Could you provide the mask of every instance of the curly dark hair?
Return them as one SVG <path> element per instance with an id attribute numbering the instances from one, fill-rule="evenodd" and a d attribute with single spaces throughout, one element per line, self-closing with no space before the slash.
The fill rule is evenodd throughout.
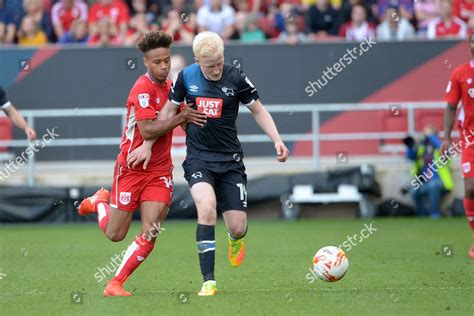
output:
<path id="1" fill-rule="evenodd" d="M 158 48 L 169 48 L 173 41 L 172 37 L 168 34 L 163 31 L 153 31 L 145 34 L 141 37 L 136 47 L 144 54 L 151 50 Z"/>

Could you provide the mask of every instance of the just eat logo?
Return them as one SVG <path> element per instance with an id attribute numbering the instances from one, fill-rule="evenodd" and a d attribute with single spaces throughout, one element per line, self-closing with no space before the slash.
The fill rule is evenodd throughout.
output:
<path id="1" fill-rule="evenodd" d="M 197 110 L 202 113 L 206 114 L 208 118 L 220 118 L 222 114 L 222 110 L 223 100 L 221 99 L 198 97 L 196 99 Z"/>

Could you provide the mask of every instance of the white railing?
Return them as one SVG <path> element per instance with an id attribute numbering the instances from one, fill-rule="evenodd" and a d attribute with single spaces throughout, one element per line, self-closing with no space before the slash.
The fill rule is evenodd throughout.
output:
<path id="1" fill-rule="evenodd" d="M 318 168 L 320 164 L 320 141 L 364 140 L 372 139 L 372 140 L 401 139 L 407 134 L 416 135 L 415 126 L 415 110 L 422 109 L 441 109 L 445 107 L 445 103 L 439 102 L 412 102 L 408 103 L 383 103 L 331 104 L 303 104 L 281 105 L 271 105 L 265 106 L 270 113 L 311 113 L 311 134 L 301 134 L 297 133 L 281 135 L 284 141 L 310 141 L 312 145 L 312 156 L 314 168 Z M 400 111 L 407 110 L 407 131 L 399 132 L 348 133 L 320 133 L 320 112 L 360 111 L 374 111 L 389 110 L 392 116 L 396 116 Z M 124 108 L 104 108 L 80 109 L 80 112 L 76 109 L 32 110 L 26 110 L 22 111 L 30 126 L 34 127 L 35 119 L 40 118 L 79 117 L 120 116 L 122 120 L 122 128 L 126 122 L 126 114 Z M 117 145 L 120 143 L 120 137 L 93 137 L 91 138 L 78 138 L 56 139 L 47 145 L 48 147 L 92 146 Z M 270 142 L 269 138 L 263 134 L 249 134 L 239 136 L 240 142 L 245 143 Z M 0 147 L 28 147 L 28 140 L 9 140 L 0 142 Z M 35 156 L 28 160 L 28 186 L 34 186 Z M 185 137 L 174 137 L 173 143 L 184 143 Z M 240 112 L 250 114 L 248 110 L 242 107 Z"/>

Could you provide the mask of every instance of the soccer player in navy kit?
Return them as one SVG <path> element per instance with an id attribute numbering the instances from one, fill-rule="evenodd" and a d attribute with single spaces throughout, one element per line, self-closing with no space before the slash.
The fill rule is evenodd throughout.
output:
<path id="1" fill-rule="evenodd" d="M 289 153 L 281 138 L 272 118 L 260 102 L 258 93 L 254 85 L 242 71 L 231 65 L 224 64 L 224 44 L 218 34 L 213 32 L 202 32 L 197 35 L 192 43 L 196 63 L 185 68 L 180 72 L 171 89 L 169 96 L 170 101 L 163 108 L 158 119 L 166 119 L 175 115 L 180 104 L 185 101 L 207 116 L 207 123 L 203 126 L 188 123 L 186 130 L 187 155 L 183 167 L 197 209 L 198 219 L 196 238 L 201 271 L 204 281 L 198 296 L 208 296 L 217 294 L 217 287 L 214 274 L 215 252 L 215 225 L 218 211 L 222 212 L 227 229 L 229 243 L 228 256 L 231 266 L 238 267 L 242 263 L 245 253 L 244 237 L 247 231 L 247 200 L 246 179 L 242 147 L 237 137 L 236 122 L 240 103 L 244 104 L 251 112 L 258 124 L 271 139 L 275 146 L 278 161 L 285 162 Z"/>

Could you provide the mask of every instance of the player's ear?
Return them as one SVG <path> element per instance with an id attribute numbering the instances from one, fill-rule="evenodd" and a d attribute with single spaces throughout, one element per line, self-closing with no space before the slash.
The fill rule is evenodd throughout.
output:
<path id="1" fill-rule="evenodd" d="M 145 67 L 149 68 L 148 67 L 148 64 L 146 56 L 144 54 L 143 59 L 143 60 Z"/>
<path id="2" fill-rule="evenodd" d="M 198 64 L 199 64 L 199 59 L 196 57 L 194 57 L 195 62 Z"/>

